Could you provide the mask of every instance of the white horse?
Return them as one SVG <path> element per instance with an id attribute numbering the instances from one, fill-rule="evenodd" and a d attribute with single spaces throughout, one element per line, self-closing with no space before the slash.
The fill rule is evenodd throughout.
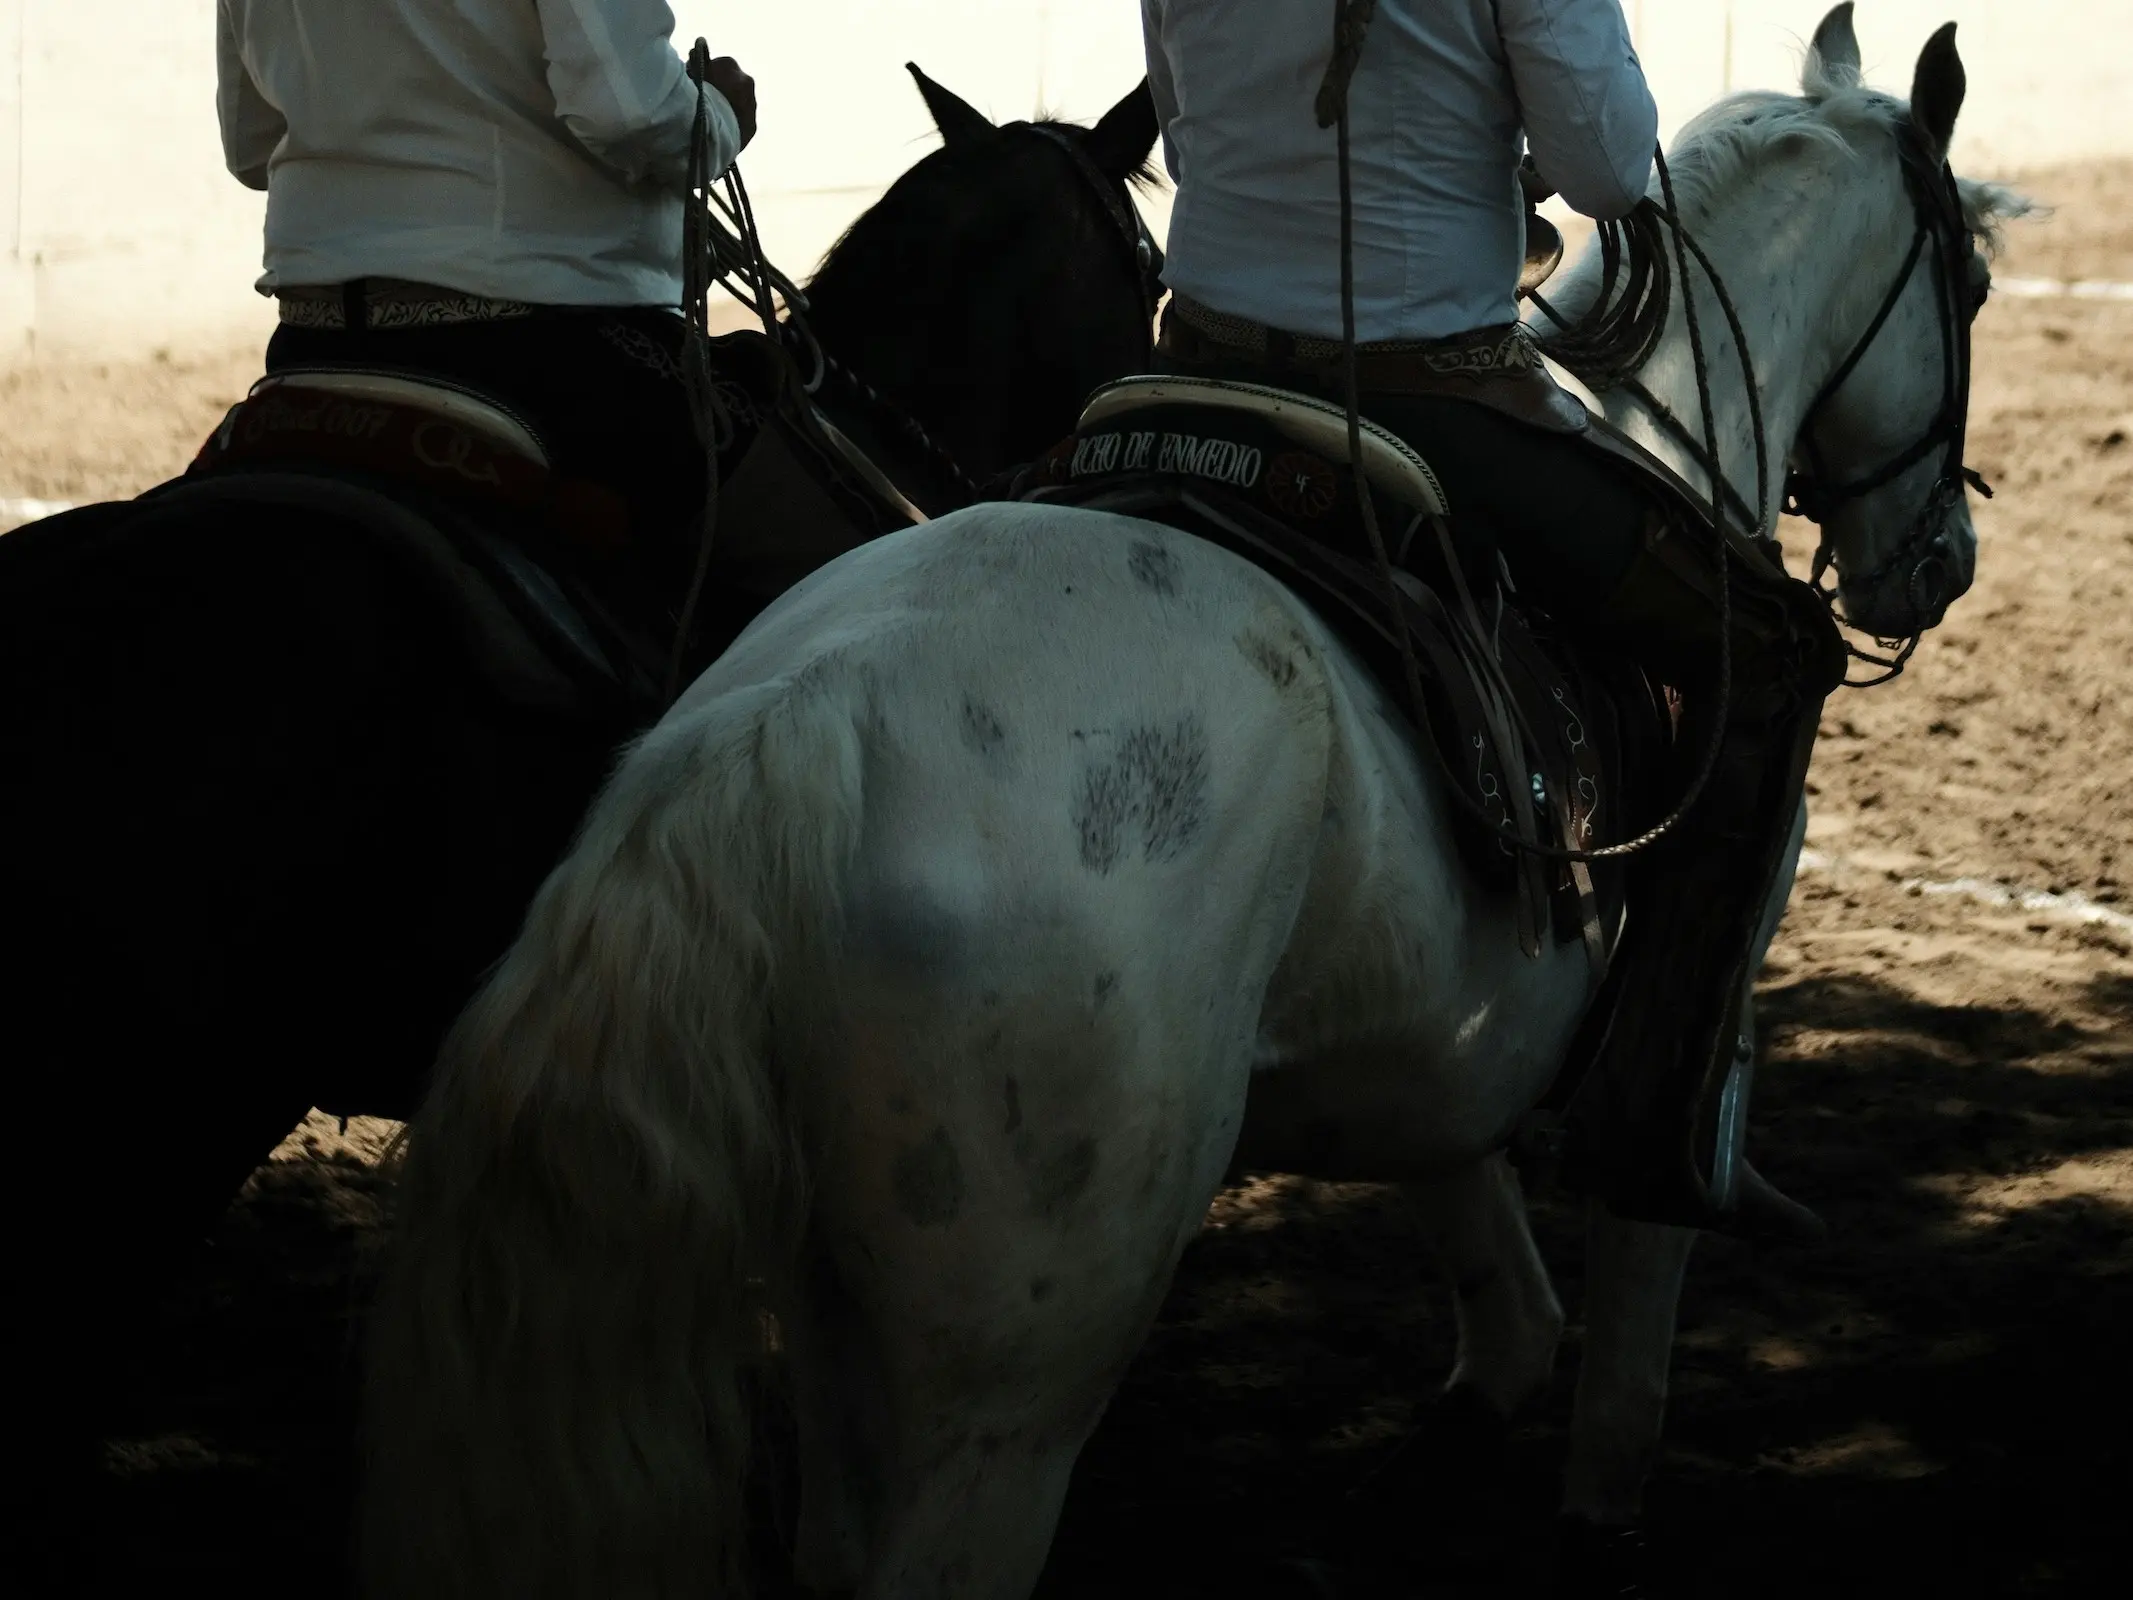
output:
<path id="1" fill-rule="evenodd" d="M 1075 1460 L 1149 1325 L 1233 1155 L 1262 1167 L 1408 1184 L 1457 1293 L 1461 1345 L 1452 1378 L 1505 1415 L 1544 1381 L 1563 1322 L 1501 1147 L 1547 1087 L 1590 994 L 1578 948 L 1520 954 L 1513 901 L 1463 870 L 1439 776 L 1378 684 L 1294 593 L 1235 556 L 1160 526 L 1075 510 L 992 503 L 883 540 L 815 574 L 771 609 L 625 759 L 512 950 L 452 1037 L 411 1140 L 400 1237 L 372 1326 L 364 1564 L 377 1595 L 675 1595 L 738 1590 L 750 1367 L 768 1342 L 788 1365 L 800 1442 L 799 1582 L 867 1597 L 1020 1597 L 1038 1580 Z M 1847 5 L 1823 25 L 1800 97 L 1735 98 L 1691 126 L 1672 160 L 1685 216 L 1740 303 L 1774 461 L 1786 459 L 1814 395 L 1863 332 L 1913 237 L 1895 140 L 1905 107 L 1861 88 Z M 1633 1518 L 1662 1409 L 1675 1300 L 1691 1235 L 1594 1214 L 1590 1324 L 1565 1504 L 1603 1525 Z M 1815 427 L 1830 470 L 1861 473 L 1926 428 L 1940 399 L 1941 304 L 1920 272 Z M 1832 530 L 1846 572 L 1872 573 L 1915 524 L 1930 461 L 1846 507 Z M 1913 87 L 1921 132 L 1945 150 L 1962 71 L 1943 37 Z M 1738 364 L 1720 336 L 1711 361 L 1728 464 L 1753 459 Z M 1692 422 L 1696 392 L 1678 318 L 1644 378 Z M 1986 235 L 2013 197 L 1965 184 L 1968 224 Z M 1908 630 L 1902 601 L 1850 591 L 1853 613 Z M 1975 536 L 1959 506 L 1948 538 L 1966 584 Z M 1590 262 L 1563 299 L 1591 296 Z"/>

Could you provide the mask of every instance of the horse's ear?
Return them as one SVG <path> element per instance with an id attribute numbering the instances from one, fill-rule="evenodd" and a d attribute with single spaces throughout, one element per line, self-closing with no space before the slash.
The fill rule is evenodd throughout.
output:
<path id="1" fill-rule="evenodd" d="M 1928 41 L 1919 58 L 1910 97 L 1913 120 L 1937 159 L 1945 159 L 1951 143 L 1955 124 L 1966 94 L 1967 78 L 1955 41 L 1956 23 L 1945 23 Z"/>
<path id="2" fill-rule="evenodd" d="M 932 80 L 914 63 L 907 63 L 907 69 L 913 77 L 946 145 L 951 146 L 995 131 L 995 125 L 982 113 L 951 91 Z"/>
<path id="3" fill-rule="evenodd" d="M 1123 180 L 1146 164 L 1160 131 L 1149 83 L 1145 79 L 1104 116 L 1089 135 L 1084 149 L 1105 175 Z"/>
<path id="4" fill-rule="evenodd" d="M 1834 89 L 1857 86 L 1862 78 L 1861 53 L 1854 26 L 1854 5 L 1851 0 L 1844 0 L 1824 17 L 1813 35 L 1811 53 L 1803 73 L 1803 87 L 1811 98 Z"/>

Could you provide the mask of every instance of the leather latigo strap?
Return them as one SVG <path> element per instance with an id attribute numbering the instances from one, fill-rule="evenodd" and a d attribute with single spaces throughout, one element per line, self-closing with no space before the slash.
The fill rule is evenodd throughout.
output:
<path id="1" fill-rule="evenodd" d="M 448 419 L 415 405 L 276 387 L 239 403 L 205 444 L 188 470 L 189 478 L 256 467 L 312 464 L 363 472 L 413 484 L 456 501 L 503 506 L 538 519 L 548 529 L 594 550 L 616 552 L 627 546 L 631 533 L 626 501 L 618 492 L 590 481 L 563 476 Z"/>

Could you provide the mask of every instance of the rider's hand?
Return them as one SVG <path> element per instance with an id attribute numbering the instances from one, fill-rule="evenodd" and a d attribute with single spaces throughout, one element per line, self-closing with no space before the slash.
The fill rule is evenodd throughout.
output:
<path id="1" fill-rule="evenodd" d="M 739 126 L 741 148 L 745 149 L 757 132 L 757 107 L 754 81 L 732 57 L 719 57 L 711 62 L 706 73 L 706 81 L 726 99 L 734 112 Z"/>

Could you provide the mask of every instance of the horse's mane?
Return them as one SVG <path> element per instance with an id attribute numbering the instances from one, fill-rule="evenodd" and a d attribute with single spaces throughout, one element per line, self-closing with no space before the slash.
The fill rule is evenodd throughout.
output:
<path id="1" fill-rule="evenodd" d="M 1816 143 L 1846 154 L 1858 150 L 1865 141 L 1893 135 L 1910 121 L 1909 106 L 1897 98 L 1863 86 L 1851 70 L 1832 67 L 1810 48 L 1803 71 L 1804 94 L 1797 96 L 1767 91 L 1746 91 L 1722 99 L 1687 121 L 1667 155 L 1680 205 L 1687 218 L 1707 216 L 1716 203 L 1775 153 Z M 1966 222 L 1988 252 L 1997 250 L 2004 221 L 2028 213 L 2031 203 L 2007 186 L 1958 178 Z"/>

